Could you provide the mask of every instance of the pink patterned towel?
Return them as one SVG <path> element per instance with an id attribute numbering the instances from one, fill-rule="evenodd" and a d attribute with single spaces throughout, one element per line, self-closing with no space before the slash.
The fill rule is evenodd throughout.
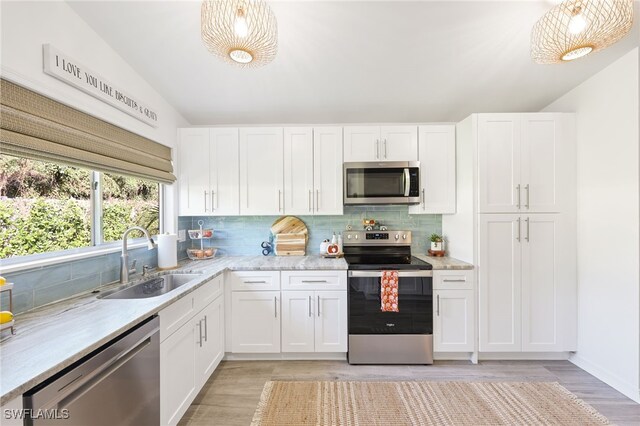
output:
<path id="1" fill-rule="evenodd" d="M 381 311 L 386 312 L 399 312 L 398 303 L 398 270 L 387 270 L 382 272 L 381 283 Z"/>

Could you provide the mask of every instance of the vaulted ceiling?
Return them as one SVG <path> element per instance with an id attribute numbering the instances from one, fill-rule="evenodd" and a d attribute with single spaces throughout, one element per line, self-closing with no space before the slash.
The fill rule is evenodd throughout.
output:
<path id="1" fill-rule="evenodd" d="M 603 68 L 639 44 L 638 5 L 636 1 L 636 21 L 632 33 L 613 47 L 570 63 L 558 65 L 536 65 L 529 58 L 529 39 L 532 25 L 552 4 L 539 1 L 269 1 L 278 20 L 279 40 L 278 55 L 272 63 L 260 69 L 241 69 L 223 62 L 207 51 L 200 38 L 200 1 L 72 1 L 70 6 L 90 25 L 140 74 L 145 78 L 192 124 L 411 122 L 458 121 L 473 112 L 537 111 Z"/>

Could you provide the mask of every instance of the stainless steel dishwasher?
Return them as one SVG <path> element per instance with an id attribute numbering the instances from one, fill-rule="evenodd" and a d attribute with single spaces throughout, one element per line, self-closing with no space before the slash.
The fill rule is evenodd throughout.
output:
<path id="1" fill-rule="evenodd" d="M 160 422 L 160 376 L 159 353 L 159 317 L 154 317 L 120 336 L 55 376 L 26 393 L 24 397 L 24 407 L 28 410 L 25 425 L 94 425 L 98 426 L 145 425 L 157 426 Z"/>

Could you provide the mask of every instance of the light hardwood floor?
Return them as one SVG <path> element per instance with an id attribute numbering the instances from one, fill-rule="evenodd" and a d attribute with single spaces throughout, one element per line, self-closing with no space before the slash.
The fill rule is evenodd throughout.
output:
<path id="1" fill-rule="evenodd" d="M 212 425 L 233 426 L 246 426 L 250 424 L 264 385 L 267 381 L 272 380 L 379 381 L 416 380 L 433 381 L 556 381 L 585 401 L 617 425 L 640 425 L 640 406 L 604 383 L 567 361 L 484 361 L 477 365 L 457 361 L 437 362 L 430 366 L 354 366 L 342 361 L 235 361 L 221 363 L 186 413 L 180 424 L 186 426 Z"/>

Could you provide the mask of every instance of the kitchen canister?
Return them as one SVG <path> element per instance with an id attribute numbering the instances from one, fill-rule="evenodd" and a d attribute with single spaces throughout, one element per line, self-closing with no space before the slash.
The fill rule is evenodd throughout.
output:
<path id="1" fill-rule="evenodd" d="M 177 267 L 177 235 L 167 233 L 165 234 L 158 235 L 158 269 L 173 269 Z"/>

